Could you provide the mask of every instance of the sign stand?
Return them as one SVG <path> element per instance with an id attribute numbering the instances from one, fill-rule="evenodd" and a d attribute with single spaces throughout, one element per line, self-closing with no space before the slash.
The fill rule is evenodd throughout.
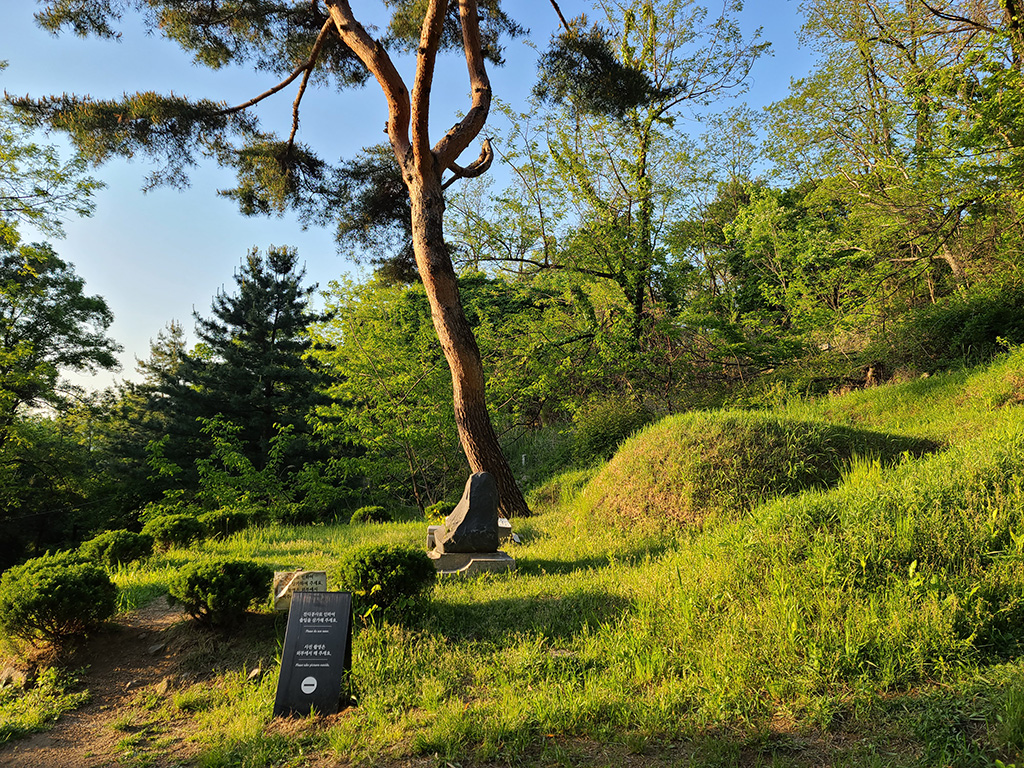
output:
<path id="1" fill-rule="evenodd" d="M 342 684 L 351 670 L 352 616 L 351 594 L 343 592 L 296 592 L 292 597 L 287 624 L 273 716 L 305 716 L 313 712 L 321 714 L 333 714 L 339 711 L 342 695 Z"/>

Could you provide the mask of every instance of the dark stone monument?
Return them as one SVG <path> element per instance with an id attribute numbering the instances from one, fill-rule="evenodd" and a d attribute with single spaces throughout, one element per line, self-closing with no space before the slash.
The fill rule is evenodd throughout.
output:
<path id="1" fill-rule="evenodd" d="M 498 494 L 496 482 L 490 473 L 482 472 L 471 475 L 467 482 L 460 502 L 446 519 L 444 529 L 434 532 L 435 550 L 439 553 L 492 553 L 498 551 L 499 543 L 498 518 Z"/>
<path id="2" fill-rule="evenodd" d="M 296 592 L 291 598 L 273 716 L 307 716 L 313 711 L 322 714 L 333 714 L 338 712 L 341 705 L 343 683 L 351 669 L 352 612 L 351 594 L 342 592 Z"/>

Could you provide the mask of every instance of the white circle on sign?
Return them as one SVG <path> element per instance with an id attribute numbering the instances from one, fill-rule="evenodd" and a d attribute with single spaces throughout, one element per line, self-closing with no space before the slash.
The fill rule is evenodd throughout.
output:
<path id="1" fill-rule="evenodd" d="M 302 680 L 300 687 L 302 692 L 306 694 L 311 694 L 317 689 L 317 679 L 311 676 Z"/>

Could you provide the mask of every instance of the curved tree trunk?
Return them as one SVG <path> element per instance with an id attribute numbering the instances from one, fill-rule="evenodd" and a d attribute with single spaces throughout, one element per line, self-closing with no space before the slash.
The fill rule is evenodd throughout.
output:
<path id="1" fill-rule="evenodd" d="M 348 0 L 327 0 L 326 4 L 342 41 L 352 50 L 382 87 L 390 111 L 386 129 L 411 199 L 413 245 L 418 269 L 430 304 L 433 324 L 452 374 L 455 416 L 462 447 L 473 472 L 486 471 L 495 477 L 500 497 L 499 510 L 508 517 L 529 515 L 528 508 L 502 452 L 487 410 L 482 362 L 477 342 L 463 311 L 456 276 L 443 236 L 444 197 L 440 174 L 449 168 L 464 178 L 485 172 L 493 156 L 486 141 L 480 159 L 466 169 L 457 168 L 456 160 L 485 125 L 492 96 L 484 62 L 476 0 L 458 0 L 460 19 L 471 91 L 471 109 L 432 149 L 429 140 L 428 118 L 435 62 L 449 5 L 448 0 L 426 0 L 415 77 L 411 95 L 387 53 L 355 18 Z"/>
<path id="2" fill-rule="evenodd" d="M 412 233 L 417 265 L 430 305 L 433 324 L 452 374 L 455 416 L 461 443 L 472 472 L 486 471 L 495 477 L 499 493 L 499 511 L 507 517 L 528 516 L 530 512 L 501 448 L 487 411 L 485 381 L 479 347 L 462 307 L 455 271 L 443 238 L 444 199 L 439 172 L 420 178 L 405 176 L 412 204 Z"/>

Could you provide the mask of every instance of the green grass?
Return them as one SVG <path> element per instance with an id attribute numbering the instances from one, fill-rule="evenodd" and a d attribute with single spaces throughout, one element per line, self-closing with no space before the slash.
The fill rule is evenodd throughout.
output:
<path id="1" fill-rule="evenodd" d="M 668 417 L 627 440 L 612 460 L 591 479 L 580 496 L 577 513 L 586 516 L 597 514 L 607 519 L 618 519 L 645 526 L 703 524 L 709 516 L 734 517 L 775 496 L 796 494 L 808 489 L 834 487 L 855 457 L 872 457 L 889 466 L 906 456 L 920 456 L 939 447 L 935 441 L 817 421 L 783 418 L 771 413 L 744 411 L 695 412 Z"/>
<path id="2" fill-rule="evenodd" d="M 301 765 L 309 754 L 353 765 L 396 765 L 418 760 L 437 765 L 864 766 L 982 766 L 1024 763 L 1024 415 L 1020 406 L 1024 353 L 1017 352 L 989 366 L 819 401 L 792 403 L 776 412 L 703 414 L 662 424 L 663 434 L 710 435 L 745 431 L 750 463 L 764 460 L 774 473 L 736 472 L 730 493 L 744 501 L 724 510 L 711 499 L 703 525 L 643 526 L 586 506 L 587 485 L 601 481 L 600 467 L 557 478 L 534 492 L 535 517 L 514 523 L 523 543 L 508 548 L 519 564 L 515 574 L 438 583 L 422 613 L 403 624 L 381 621 L 355 626 L 352 681 L 358 705 L 335 718 L 288 724 L 270 720 L 284 621 L 258 615 L 230 636 L 183 627 L 174 685 L 123 714 L 125 754 L 152 761 L 170 744 L 187 742 L 197 767 Z M 371 541 L 422 546 L 426 526 L 410 521 L 378 526 L 263 527 L 154 557 L 145 566 L 117 571 L 125 606 L 139 605 L 159 591 L 174 568 L 196 557 L 247 557 L 280 569 L 324 569 L 335 587 L 335 564 L 346 550 Z M 619 482 L 641 485 L 656 475 L 638 463 Z M 652 457 L 656 450 L 644 441 L 657 425 L 622 448 Z M 918 455 L 891 450 L 920 440 L 943 449 Z M 774 451 L 765 432 L 781 437 Z"/>
<path id="3" fill-rule="evenodd" d="M 81 706 L 89 697 L 88 691 L 78 690 L 78 676 L 52 668 L 43 671 L 28 689 L 20 685 L 10 685 L 0 689 L 0 745 L 32 733 L 44 731 L 63 713 Z"/>

